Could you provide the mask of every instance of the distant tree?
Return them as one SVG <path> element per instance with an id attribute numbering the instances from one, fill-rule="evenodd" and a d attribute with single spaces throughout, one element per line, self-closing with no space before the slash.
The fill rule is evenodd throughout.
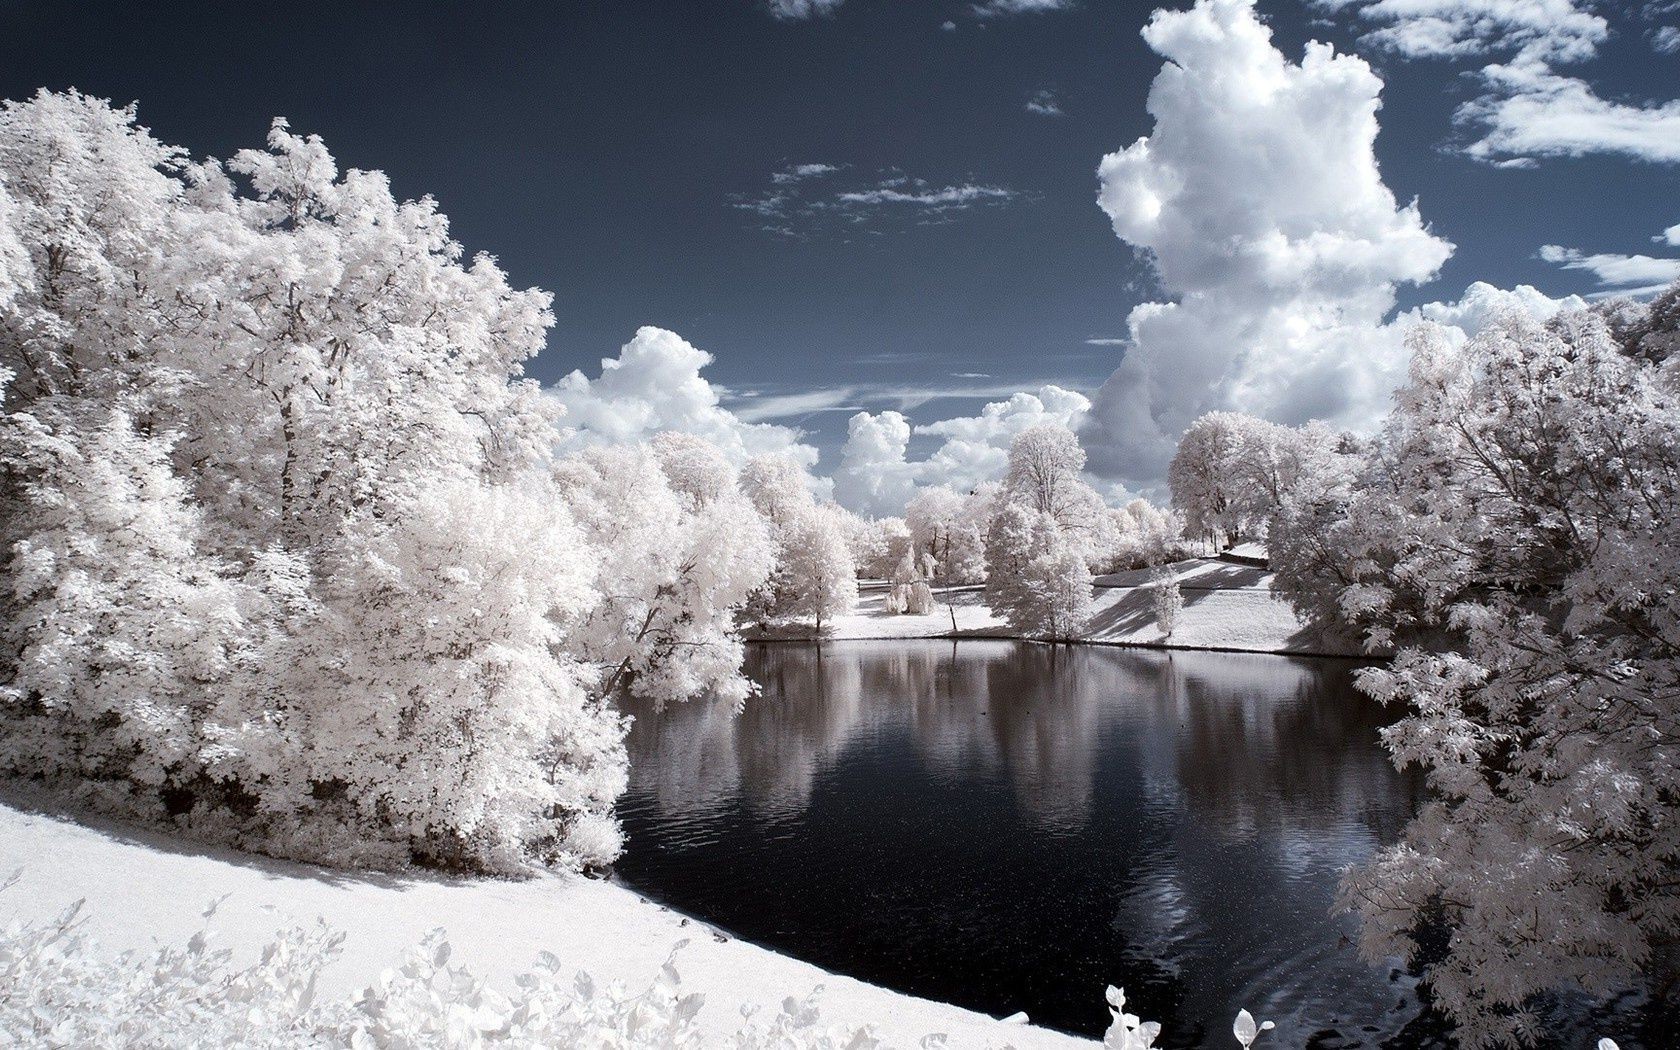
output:
<path id="1" fill-rule="evenodd" d="M 1168 476 L 1173 508 L 1183 514 L 1187 530 L 1211 541 L 1220 549 L 1239 541 L 1244 525 L 1239 509 L 1238 457 L 1257 419 L 1234 412 L 1212 412 L 1199 417 L 1187 428 L 1169 465 Z"/>
<path id="2" fill-rule="evenodd" d="M 1063 640 L 1079 637 L 1089 619 L 1092 606 L 1092 578 L 1083 556 L 1069 542 L 1051 516 L 1012 500 L 999 506 L 988 535 L 987 603 L 993 611 L 1024 637 Z"/>
<path id="3" fill-rule="evenodd" d="M 1151 597 L 1157 627 L 1164 637 L 1170 638 L 1178 623 L 1183 607 L 1182 594 L 1177 576 L 1169 569 L 1161 566 L 1151 576 Z"/>
<path id="4" fill-rule="evenodd" d="M 855 606 L 858 592 L 856 567 L 853 562 L 841 510 L 831 505 L 809 507 L 798 515 L 788 528 L 780 583 L 786 602 L 777 610 L 783 616 L 812 619 L 819 636 L 834 617 L 850 612 Z"/>
<path id="5" fill-rule="evenodd" d="M 943 583 L 976 583 L 984 578 L 984 537 L 994 486 L 989 486 L 968 495 L 960 494 L 944 485 L 920 489 L 906 507 L 906 520 L 914 548 L 921 554 L 933 558 L 933 578 Z"/>

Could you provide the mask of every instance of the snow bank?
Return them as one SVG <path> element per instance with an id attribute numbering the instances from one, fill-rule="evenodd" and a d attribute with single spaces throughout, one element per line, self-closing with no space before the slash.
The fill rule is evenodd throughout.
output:
<path id="1" fill-rule="evenodd" d="M 19 881 L 0 895 L 0 921 L 46 923 L 78 899 L 87 899 L 84 931 L 109 952 L 184 944 L 203 927 L 206 904 L 224 896 L 211 927 L 219 945 L 234 952 L 236 964 L 253 962 L 259 949 L 289 927 L 321 919 L 346 934 L 340 957 L 319 976 L 320 995 L 347 996 L 373 983 L 433 928 L 445 927 L 454 950 L 453 961 L 503 991 L 546 950 L 600 982 L 623 981 L 629 988 L 644 988 L 681 939 L 691 942 L 676 956 L 686 991 L 702 992 L 706 1001 L 695 1021 L 711 1044 L 739 1028 L 741 1006 L 757 1003 L 773 1013 L 786 996 L 803 997 L 820 983 L 822 1016 L 829 1025 L 873 1025 L 879 1037 L 896 1046 L 915 1046 L 927 1033 L 947 1032 L 951 1046 L 1075 1047 L 1092 1044 L 1043 1029 L 1004 1025 L 984 1015 L 891 992 L 722 936 L 610 882 L 549 877 L 510 881 L 345 873 L 175 841 L 157 833 L 104 825 L 91 828 L 0 801 L 0 875 L 21 869 Z"/>

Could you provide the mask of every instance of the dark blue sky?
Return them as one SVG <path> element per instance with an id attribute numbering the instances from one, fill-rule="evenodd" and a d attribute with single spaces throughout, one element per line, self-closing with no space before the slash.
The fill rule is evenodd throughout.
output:
<path id="1" fill-rule="evenodd" d="M 433 194 L 469 250 L 495 253 L 516 283 L 552 290 L 558 322 L 532 373 L 546 382 L 615 353 L 641 323 L 669 327 L 718 357 L 710 377 L 735 389 L 779 393 L 844 384 L 1023 387 L 1056 380 L 1090 391 L 1112 370 L 1119 348 L 1087 345 L 1086 338 L 1123 335 L 1126 312 L 1154 289 L 1148 271 L 1114 235 L 1094 202 L 1098 159 L 1150 131 L 1144 98 L 1161 62 L 1137 35 L 1155 2 L 1086 0 L 1071 10 L 980 21 L 964 2 L 848 0 L 831 17 L 778 22 L 756 0 L 690 0 L 681 3 L 79 4 L 0 0 L 0 95 L 20 99 L 43 85 L 139 103 L 141 119 L 161 138 L 216 157 L 260 143 L 272 115 L 324 137 L 343 165 L 387 170 L 399 195 Z M 1453 109 L 1475 91 L 1463 66 L 1371 58 L 1387 82 L 1378 151 L 1387 182 L 1402 200 L 1416 196 L 1433 229 L 1459 246 L 1436 285 L 1402 291 L 1402 303 L 1455 298 L 1471 280 L 1532 284 L 1551 294 L 1592 289 L 1592 279 L 1535 259 L 1538 246 L 1555 242 L 1592 252 L 1653 253 L 1652 235 L 1680 221 L 1674 167 L 1612 157 L 1548 160 L 1529 170 L 1497 169 L 1453 152 Z M 833 165 L 832 190 L 861 189 L 897 175 L 938 188 L 968 184 L 1006 188 L 1016 196 L 919 225 L 917 208 L 877 206 L 864 224 L 803 216 L 791 238 L 735 203 L 763 199 L 775 171 L 803 162 Z M 1659 55 L 1630 23 L 1589 67 L 1602 94 L 1666 99 L 1679 79 L 1680 55 Z M 1293 56 L 1310 36 L 1354 47 L 1349 25 L 1314 24 L 1299 0 L 1261 1 L 1282 50 Z M 845 412 L 796 419 L 828 450 L 844 432 Z M 974 410 L 974 398 L 934 402 L 914 414 L 926 418 Z M 1025 105 L 1036 91 L 1053 91 L 1061 116 L 1034 115 Z"/>

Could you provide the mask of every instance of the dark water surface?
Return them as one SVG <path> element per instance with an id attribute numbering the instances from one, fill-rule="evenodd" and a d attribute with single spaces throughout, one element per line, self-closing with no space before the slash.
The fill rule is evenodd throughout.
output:
<path id="1" fill-rule="evenodd" d="M 630 737 L 632 784 L 620 807 L 630 845 L 617 870 L 627 884 L 738 935 L 870 982 L 1000 1015 L 1024 1009 L 1036 1023 L 1094 1035 L 1105 1028 L 1104 986 L 1123 985 L 1134 1010 L 1165 1025 L 1164 1046 L 1228 1045 L 1231 1019 L 1240 1006 L 1277 1023 L 1276 1046 L 1376 1045 L 1404 1030 L 1420 1011 L 1410 979 L 1357 958 L 1354 919 L 1328 914 L 1340 871 L 1396 837 L 1421 797 L 1417 781 L 1394 771 L 1376 736 L 1384 713 L 1351 688 L 1352 664 L 1264 656 L 972 642 L 906 641 L 754 646 L 747 669 L 764 690 L 738 717 L 725 706 L 696 703 L 637 715 Z"/>

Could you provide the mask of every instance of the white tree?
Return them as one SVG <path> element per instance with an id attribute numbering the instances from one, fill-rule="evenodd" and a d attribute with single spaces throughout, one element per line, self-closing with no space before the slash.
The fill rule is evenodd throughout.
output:
<path id="1" fill-rule="evenodd" d="M 934 578 L 944 583 L 975 583 L 984 579 L 984 537 L 996 486 L 988 485 L 968 494 L 960 494 L 945 486 L 934 486 L 920 489 L 907 505 L 905 518 L 914 548 L 934 560 Z"/>
<path id="2" fill-rule="evenodd" d="M 1157 628 L 1165 638 L 1170 638 L 1178 623 L 1183 607 L 1183 598 L 1177 575 L 1169 569 L 1161 566 L 1151 576 L 1151 597 Z"/>
<path id="3" fill-rule="evenodd" d="M 1373 956 L 1405 956 L 1421 966 L 1436 1002 L 1459 1022 L 1459 1040 L 1477 1046 L 1532 1032 L 1531 998 L 1549 989 L 1615 990 L 1659 962 L 1680 925 L 1680 891 L 1671 875 L 1680 856 L 1680 796 L 1674 791 L 1680 704 L 1680 587 L 1674 514 L 1680 503 L 1680 418 L 1658 364 L 1618 347 L 1600 317 L 1576 312 L 1544 325 L 1516 317 L 1503 319 L 1460 348 L 1428 325 L 1413 333 L 1411 376 L 1355 483 L 1323 486 L 1282 523 L 1313 573 L 1293 570 L 1301 607 L 1322 617 L 1328 604 L 1359 630 L 1372 651 L 1395 654 L 1391 664 L 1361 673 L 1361 687 L 1406 712 L 1384 735 L 1397 763 L 1418 763 L 1427 773 L 1433 796 L 1400 839 L 1346 881 L 1341 901 L 1364 916 L 1363 948 Z M 1445 929 L 1427 950 L 1421 935 L 1429 925 Z"/>
<path id="4" fill-rule="evenodd" d="M 1092 577 L 1083 557 L 1066 538 L 1052 516 L 1011 500 L 1000 505 L 988 536 L 987 604 L 1023 637 L 1063 640 L 1079 637 L 1089 619 L 1092 605 Z"/>
<path id="5" fill-rule="evenodd" d="M 595 559 L 548 480 L 554 416 L 535 384 L 518 378 L 551 321 L 546 293 L 514 290 L 489 258 L 466 260 L 432 201 L 397 202 L 381 173 L 339 170 L 323 144 L 275 122 L 266 149 L 199 164 L 137 126 L 134 112 L 79 95 L 46 93 L 0 108 L 0 368 L 6 372 L 0 523 L 7 544 L 0 589 L 14 641 L 0 670 L 9 717 L 0 721 L 0 757 L 9 768 L 45 778 L 127 776 L 129 803 L 142 812 L 194 811 L 194 821 L 274 850 L 336 860 L 365 845 L 440 863 L 505 868 L 533 859 L 600 864 L 618 849 L 609 808 L 623 781 L 622 721 L 583 688 L 589 671 L 566 653 L 560 622 L 591 602 Z M 59 652 L 66 670 L 91 653 L 73 689 L 41 678 Z M 33 754 L 45 720 L 89 727 Z"/>
<path id="6" fill-rule="evenodd" d="M 920 615 L 930 612 L 933 607 L 932 593 L 922 564 L 917 558 L 915 552 L 906 549 L 892 575 L 892 585 L 885 604 L 889 612 Z"/>
<path id="7" fill-rule="evenodd" d="M 557 471 L 560 492 L 600 558 L 594 603 L 573 618 L 567 649 L 601 670 L 601 693 L 612 696 L 622 687 L 662 705 L 705 693 L 742 703 L 752 690 L 741 673 L 742 645 L 735 627 L 735 614 L 769 577 L 772 553 L 767 526 L 736 488 L 733 477 L 715 472 L 722 455 L 702 439 L 686 438 L 655 449 L 642 445 L 591 447 L 561 462 Z"/>
<path id="8" fill-rule="evenodd" d="M 1239 540 L 1244 524 L 1240 516 L 1237 471 L 1238 456 L 1256 420 L 1248 416 L 1230 412 L 1211 412 L 1197 418 L 1184 432 L 1167 470 L 1173 508 L 1184 515 L 1187 530 L 1210 540 L 1221 549 Z"/>
<path id="9" fill-rule="evenodd" d="M 809 507 L 800 512 L 788 528 L 780 581 L 785 600 L 778 610 L 781 615 L 794 618 L 811 618 L 819 636 L 834 617 L 850 612 L 855 606 L 858 592 L 856 570 L 847 540 L 841 509 L 831 505 Z"/>

